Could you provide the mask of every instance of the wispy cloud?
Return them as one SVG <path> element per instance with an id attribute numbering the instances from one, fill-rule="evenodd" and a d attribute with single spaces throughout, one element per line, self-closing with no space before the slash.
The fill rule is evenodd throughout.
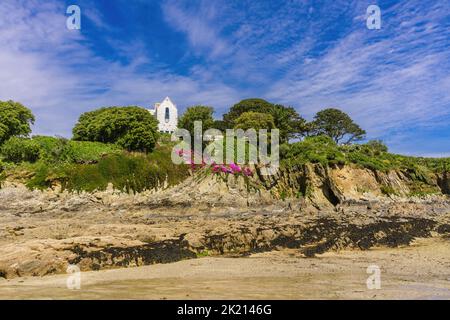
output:
<path id="1" fill-rule="evenodd" d="M 291 1 L 286 4 L 280 4 L 267 1 L 240 1 L 238 6 L 235 2 L 216 1 L 197 2 L 193 7 L 170 1 L 165 4 L 167 19 L 176 28 L 186 33 L 193 48 L 206 49 L 214 53 L 216 43 L 220 46 L 226 43 L 233 55 L 220 57 L 221 63 L 205 61 L 209 69 L 220 75 L 228 75 L 240 83 L 239 79 L 256 84 L 249 91 L 253 94 L 296 107 L 304 115 L 310 118 L 319 110 L 331 106 L 340 107 L 349 113 L 367 130 L 369 138 L 381 138 L 397 149 L 415 135 L 411 128 L 433 126 L 448 126 L 448 122 L 441 120 L 450 114 L 450 45 L 449 10 L 448 5 L 442 2 L 426 3 L 415 1 L 402 1 L 392 5 L 381 5 L 383 30 L 367 30 L 366 25 L 366 10 L 371 1 L 335 1 L 322 6 L 313 1 Z M 204 42 L 193 40 L 200 37 Z"/>
<path id="2" fill-rule="evenodd" d="M 226 40 L 219 35 L 217 28 L 220 24 L 215 23 L 219 17 L 217 12 L 219 8 L 215 6 L 213 2 L 204 0 L 195 6 L 187 6 L 181 2 L 177 1 L 168 1 L 161 4 L 166 22 L 181 32 L 186 33 L 191 47 L 197 54 L 206 53 L 212 58 L 226 55 L 231 53 L 233 48 Z"/>
<path id="3" fill-rule="evenodd" d="M 101 106 L 116 105 L 139 105 L 149 107 L 169 93 L 177 101 L 183 102 L 183 106 L 195 104 L 207 104 L 213 101 L 221 105 L 229 105 L 238 98 L 235 90 L 223 84 L 210 81 L 204 82 L 195 78 L 174 74 L 158 67 L 154 72 L 152 64 L 148 69 L 143 66 L 151 63 L 140 49 L 141 43 L 121 42 L 108 39 L 119 53 L 129 58 L 126 64 L 109 60 L 97 55 L 90 49 L 89 42 L 79 31 L 67 30 L 65 26 L 65 8 L 55 1 L 49 1 L 44 4 L 39 1 L 24 1 L 6 0 L 0 7 L 0 80 L 0 100 L 12 99 L 21 102 L 31 108 L 37 116 L 34 134 L 56 134 L 68 136 L 72 127 L 81 113 Z M 95 25 L 103 25 L 98 11 L 92 11 L 86 18 L 90 19 L 95 15 Z"/>
<path id="4" fill-rule="evenodd" d="M 438 24 L 449 12 L 442 3 L 421 4 L 419 9 L 416 4 L 408 4 L 404 2 L 383 12 L 384 26 L 381 31 L 364 30 L 363 24 L 352 26 L 353 31 L 328 48 L 325 53 L 311 58 L 308 62 L 294 68 L 275 83 L 269 91 L 268 98 L 299 106 L 301 111 L 310 117 L 320 109 L 329 106 L 339 106 L 356 118 L 368 132 L 370 138 L 382 138 L 397 150 L 409 140 L 417 138 L 411 128 L 434 126 L 441 126 L 445 130 L 448 126 L 448 121 L 441 123 L 441 119 L 450 115 L 450 93 L 448 84 L 450 80 L 450 64 L 449 35 L 448 26 Z M 353 24 L 359 24 L 358 18 Z"/>
<path id="5" fill-rule="evenodd" d="M 368 132 L 368 138 L 383 138 L 395 151 L 418 154 L 444 154 L 450 151 L 446 138 L 450 136 L 450 13 L 446 2 L 397 1 L 379 1 L 383 21 L 381 30 L 368 30 L 365 26 L 365 11 L 371 1 L 332 1 L 325 3 L 307 0 L 293 0 L 281 2 L 240 0 L 161 1 L 160 12 L 154 8 L 147 19 L 160 18 L 160 30 L 147 30 L 119 36 L 122 26 L 110 24 L 103 7 L 82 1 L 83 20 L 93 27 L 89 32 L 68 31 L 65 27 L 65 8 L 60 1 L 4 0 L 0 8 L 0 99 L 12 99 L 20 101 L 32 108 L 37 115 L 36 133 L 70 135 L 70 130 L 80 113 L 100 106 L 138 104 L 146 107 L 168 94 L 183 107 L 195 104 L 214 105 L 219 114 L 241 98 L 257 96 L 295 107 L 309 119 L 319 110 L 329 106 L 339 106 L 357 120 Z M 146 1 L 116 1 L 121 15 L 139 14 L 135 7 L 149 5 Z M 181 49 L 182 57 L 170 63 L 160 57 L 171 53 L 172 48 Z M 147 37 L 149 32 L 156 37 L 167 38 L 167 46 L 157 47 Z M 98 50 L 101 41 L 113 54 Z M 141 21 L 132 16 L 133 24 Z"/>

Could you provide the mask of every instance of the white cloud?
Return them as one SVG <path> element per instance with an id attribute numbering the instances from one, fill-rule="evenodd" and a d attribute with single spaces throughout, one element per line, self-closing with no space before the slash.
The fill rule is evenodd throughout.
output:
<path id="1" fill-rule="evenodd" d="M 200 62 L 192 65 L 188 75 L 172 73 L 171 67 L 150 59 L 146 51 L 148 44 L 139 38 L 118 40 L 104 36 L 104 40 L 127 62 L 109 61 L 94 53 L 82 33 L 65 29 L 65 8 L 59 1 L 3 0 L 0 8 L 0 100 L 14 99 L 32 108 L 38 119 L 36 127 L 38 133 L 70 135 L 70 129 L 80 113 L 100 106 L 137 104 L 147 106 L 169 94 L 181 107 L 196 104 L 213 105 L 220 112 L 242 98 L 257 96 L 293 106 L 309 118 L 324 107 L 337 106 L 351 114 L 368 132 L 369 138 L 383 138 L 396 150 L 406 151 L 400 147 L 418 136 L 413 128 L 448 128 L 450 113 L 450 65 L 448 14 L 443 2 L 401 1 L 388 8 L 381 7 L 383 23 L 380 31 L 366 30 L 364 18 L 365 10 L 370 1 L 335 1 L 323 7 L 306 0 L 281 3 L 269 1 L 211 1 L 187 2 L 167 0 L 161 5 L 165 20 L 173 29 L 184 34 L 189 45 L 185 56 L 194 55 Z M 96 8 L 82 8 L 83 19 L 88 19 L 99 29 L 111 29 Z M 445 143 L 433 147 L 443 154 L 450 151 Z M 430 154 L 435 152 L 417 145 L 417 149 Z"/>
<path id="2" fill-rule="evenodd" d="M 309 117 L 322 108 L 331 106 L 340 107 L 352 115 L 368 132 L 369 138 L 382 138 L 388 142 L 397 150 L 401 149 L 401 144 L 417 138 L 412 128 L 442 126 L 442 130 L 448 129 L 448 124 L 439 120 L 450 115 L 450 91 L 448 90 L 450 81 L 450 53 L 448 49 L 448 40 L 442 38 L 443 33 L 448 33 L 443 26 L 439 27 L 431 22 L 440 20 L 446 14 L 440 5 L 428 5 L 427 11 L 417 15 L 411 15 L 411 10 L 398 5 L 383 14 L 393 17 L 385 23 L 385 29 L 378 33 L 355 26 L 352 31 L 323 54 L 313 58 L 309 64 L 298 65 L 276 82 L 269 90 L 268 97 L 274 100 L 300 107 L 301 112 Z M 449 151 L 448 146 L 441 146 L 445 151 Z M 442 50 L 442 46 L 447 46 L 447 50 Z M 416 27 L 422 23 L 424 27 Z M 424 148 L 418 145 L 417 149 Z"/>
<path id="3" fill-rule="evenodd" d="M 201 1 L 200 5 L 190 9 L 183 8 L 181 2 L 171 1 L 163 2 L 162 8 L 166 22 L 171 25 L 176 29 L 182 32 L 186 33 L 190 44 L 197 54 L 206 51 L 211 58 L 227 55 L 231 53 L 232 46 L 223 39 L 219 34 L 219 30 L 213 27 L 220 25 L 213 22 L 218 20 L 217 12 L 218 8 L 210 1 Z"/>
<path id="4" fill-rule="evenodd" d="M 139 105 L 149 107 L 169 94 L 183 107 L 194 104 L 216 104 L 220 106 L 229 105 L 237 99 L 236 91 L 223 84 L 212 81 L 203 82 L 192 77 L 180 76 L 164 70 L 158 65 L 155 71 L 142 72 L 142 66 L 152 64 L 141 50 L 142 44 L 138 41 L 131 43 L 122 43 L 108 39 L 120 54 L 129 58 L 129 63 L 123 64 L 106 60 L 92 52 L 87 41 L 79 31 L 67 30 L 65 26 L 65 8 L 55 1 L 46 2 L 43 6 L 40 1 L 24 1 L 6 0 L 0 6 L 0 44 L 3 48 L 0 52 L 0 100 L 13 100 L 18 101 L 31 108 L 37 119 L 34 134 L 54 134 L 70 136 L 70 130 L 81 113 L 101 106 L 120 105 Z M 86 19 L 95 18 L 93 22 L 99 26 L 103 25 L 98 12 L 92 9 Z"/>

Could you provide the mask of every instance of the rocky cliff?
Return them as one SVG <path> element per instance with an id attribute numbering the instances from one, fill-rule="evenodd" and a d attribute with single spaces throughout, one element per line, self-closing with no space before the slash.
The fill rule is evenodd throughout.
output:
<path id="1" fill-rule="evenodd" d="M 342 207 L 353 205 L 391 204 L 404 202 L 415 203 L 433 202 L 438 203 L 447 201 L 450 185 L 450 173 L 435 174 L 431 176 L 421 175 L 406 171 L 394 170 L 387 172 L 375 171 L 350 165 L 343 166 L 325 167 L 319 164 L 309 164 L 301 166 L 279 169 L 276 175 L 266 176 L 261 175 L 259 170 L 255 169 L 255 174 L 251 178 L 226 174 L 209 174 L 205 172 L 199 172 L 173 188 L 156 193 L 151 197 L 144 200 L 144 204 L 154 208 L 182 208 L 188 211 L 193 209 L 205 211 L 236 210 L 272 210 L 276 209 L 303 210 L 330 210 L 335 211 Z"/>
<path id="2" fill-rule="evenodd" d="M 83 271 L 169 262 L 207 255 L 239 255 L 284 248 L 297 248 L 307 257 L 327 251 L 345 248 L 368 249 L 374 246 L 390 246 L 409 245 L 415 238 L 441 235 L 448 238 L 450 234 L 450 207 L 448 174 L 420 177 L 402 171 L 378 172 L 349 166 L 328 168 L 311 164 L 295 168 L 283 169 L 273 176 L 261 176 L 258 172 L 252 177 L 213 174 L 203 171 L 198 172 L 176 186 L 134 194 L 128 194 L 114 190 L 111 185 L 106 191 L 74 194 L 57 190 L 31 191 L 22 185 L 6 184 L 0 191 L 0 278 L 58 273 L 64 273 L 68 264 L 78 264 Z"/>

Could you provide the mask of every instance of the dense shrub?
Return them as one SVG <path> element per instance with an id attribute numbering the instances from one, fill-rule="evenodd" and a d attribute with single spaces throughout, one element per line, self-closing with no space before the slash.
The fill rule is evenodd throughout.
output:
<path id="1" fill-rule="evenodd" d="M 66 171 L 67 175 L 63 186 L 68 189 L 77 191 L 84 190 L 91 191 L 95 189 L 105 189 L 108 183 L 111 182 L 118 189 L 129 191 L 141 191 L 149 187 L 157 186 L 158 181 L 163 181 L 164 177 L 155 165 L 151 165 L 144 156 L 140 155 L 132 156 L 128 156 L 122 154 L 106 157 L 94 165 L 79 165 L 68 167 Z"/>
<path id="2" fill-rule="evenodd" d="M 1 186 L 1 182 L 5 179 L 5 175 L 4 172 L 6 168 L 6 167 L 5 163 L 0 159 L 0 188 Z"/>
<path id="3" fill-rule="evenodd" d="M 38 160 L 48 164 L 65 163 L 93 163 L 97 162 L 103 157 L 109 154 L 118 153 L 122 153 L 122 148 L 116 145 L 96 142 L 80 141 L 73 141 L 62 138 L 58 138 L 46 136 L 36 136 L 31 139 L 14 137 L 5 142 L 0 151 L 3 161 L 15 163 L 26 162 L 34 163 Z"/>
<path id="4" fill-rule="evenodd" d="M 27 162 L 36 162 L 39 158 L 40 149 L 39 144 L 32 140 L 27 138 L 12 137 L 3 144 L 1 148 L 1 154 L 4 160 L 9 162 L 18 163 L 26 161 Z"/>
<path id="5" fill-rule="evenodd" d="M 345 156 L 339 149 L 337 145 L 330 137 L 324 136 L 318 136 L 314 137 L 308 137 L 303 141 L 291 144 L 288 150 L 286 150 L 286 146 L 283 147 L 283 152 L 285 155 L 285 163 L 292 165 L 295 164 L 304 164 L 309 162 L 316 163 L 320 163 L 324 165 L 333 164 L 341 164 L 345 163 Z"/>
<path id="6" fill-rule="evenodd" d="M 31 189 L 46 189 L 52 186 L 52 182 L 51 177 L 49 174 L 51 169 L 49 165 L 44 163 L 37 163 L 34 169 L 34 174 L 32 178 L 26 183 L 27 187 Z M 53 170 L 58 169 L 58 168 L 53 167 Z"/>
<path id="7" fill-rule="evenodd" d="M 115 145 L 96 142 L 82 141 L 74 141 L 63 138 L 44 136 L 34 136 L 33 140 L 38 144 L 40 149 L 39 158 L 46 163 L 94 163 L 101 159 L 104 155 L 121 152 L 121 148 Z"/>
<path id="8" fill-rule="evenodd" d="M 103 190 L 107 187 L 108 183 L 112 183 L 117 190 L 140 192 L 147 189 L 151 189 L 161 185 L 166 181 L 170 185 L 176 184 L 184 179 L 188 176 L 188 167 L 183 165 L 177 165 L 173 164 L 170 157 L 171 149 L 169 147 L 157 149 L 151 154 L 121 152 L 108 155 L 102 158 L 96 164 L 81 164 L 67 163 L 54 166 L 43 165 L 36 168 L 36 175 L 28 182 L 28 187 L 33 188 L 44 189 L 49 187 L 54 183 L 60 183 L 64 189 L 72 191 L 84 191 Z"/>
<path id="9" fill-rule="evenodd" d="M 40 158 L 45 162 L 50 163 L 67 162 L 71 162 L 73 157 L 72 154 L 72 150 L 69 144 L 69 140 L 62 138 L 53 137 L 45 136 L 37 136 L 32 139 L 39 144 L 40 150 Z"/>
<path id="10" fill-rule="evenodd" d="M 372 155 L 377 156 L 382 154 L 388 152 L 388 147 L 380 140 L 370 140 L 370 141 L 363 145 Z"/>
<path id="11" fill-rule="evenodd" d="M 97 142 L 81 141 L 70 141 L 69 145 L 71 149 L 72 162 L 77 163 L 95 163 L 105 156 L 111 154 L 117 154 L 122 152 L 122 148 L 116 145 L 112 144 L 106 144 Z"/>
<path id="12" fill-rule="evenodd" d="M 365 144 L 344 145 L 339 146 L 330 138 L 326 136 L 319 136 L 317 137 L 309 137 L 302 141 L 288 145 L 282 145 L 280 148 L 280 155 L 282 160 L 282 164 L 287 165 L 310 163 L 320 163 L 324 165 L 343 164 L 347 164 L 351 163 L 372 170 L 387 171 L 395 169 L 401 170 L 414 180 L 426 183 L 430 183 L 430 177 L 433 172 L 441 172 L 450 170 L 450 158 L 444 158 L 436 159 L 430 158 L 410 157 L 389 153 L 387 147 L 380 141 L 370 141 Z"/>
<path id="13" fill-rule="evenodd" d="M 345 154 L 346 160 L 348 162 L 353 163 L 368 169 L 375 170 L 385 171 L 396 168 L 395 163 L 381 157 L 377 157 L 369 155 L 363 151 L 359 150 L 351 150 Z"/>
<path id="14" fill-rule="evenodd" d="M 73 130 L 73 139 L 80 141 L 88 141 L 108 143 L 114 143 L 130 151 L 138 151 L 151 152 L 154 148 L 158 137 L 158 133 L 157 129 L 158 123 L 155 117 L 150 114 L 147 110 L 139 107 L 129 106 L 131 107 L 115 107 L 103 108 L 82 114 Z"/>

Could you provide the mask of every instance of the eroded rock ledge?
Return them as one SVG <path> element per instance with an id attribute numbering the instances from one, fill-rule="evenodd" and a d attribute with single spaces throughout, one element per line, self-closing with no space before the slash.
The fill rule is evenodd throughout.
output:
<path id="1" fill-rule="evenodd" d="M 0 189 L 0 277 L 37 276 L 65 272 L 68 264 L 78 264 L 82 270 L 95 270 L 114 267 L 126 267 L 168 262 L 208 255 L 244 255 L 255 252 L 286 248 L 298 248 L 307 258 L 327 251 L 346 248 L 367 249 L 376 246 L 393 246 L 408 245 L 415 237 L 450 236 L 450 201 L 445 188 L 441 188 L 446 178 L 439 176 L 426 182 L 427 190 L 436 190 L 431 194 L 410 196 L 417 182 L 402 172 L 379 173 L 364 169 L 344 167 L 326 168 L 313 165 L 279 172 L 278 176 L 262 177 L 257 175 L 249 180 L 239 177 L 214 176 L 201 173 L 170 189 L 133 194 L 124 194 L 110 188 L 101 192 L 73 194 L 56 190 L 30 191 L 21 185 L 7 185 Z M 383 186 L 387 187 L 396 194 L 383 193 Z"/>
<path id="2" fill-rule="evenodd" d="M 450 236 L 449 214 L 439 219 L 411 217 L 362 217 L 351 222 L 348 218 L 318 217 L 306 219 L 298 216 L 279 215 L 265 220 L 263 216 L 245 217 L 229 219 L 220 218 L 216 220 L 206 219 L 197 219 L 159 222 L 153 221 L 152 228 L 144 229 L 148 239 L 143 238 L 142 233 L 107 236 L 115 227 L 108 224 L 101 225 L 103 230 L 99 236 L 84 235 L 62 239 L 53 238 L 15 241 L 0 247 L 0 276 L 7 278 L 29 275 L 40 276 L 56 273 L 64 273 L 69 264 L 76 264 L 83 270 L 96 270 L 114 267 L 127 267 L 170 262 L 207 255 L 245 255 L 250 253 L 285 248 L 298 248 L 307 258 L 331 250 L 338 250 L 346 248 L 352 248 L 365 250 L 375 246 L 384 246 L 395 247 L 409 244 L 415 238 L 421 238 L 439 235 Z M 167 233 L 159 234 L 151 231 L 159 227 L 163 228 Z"/>

